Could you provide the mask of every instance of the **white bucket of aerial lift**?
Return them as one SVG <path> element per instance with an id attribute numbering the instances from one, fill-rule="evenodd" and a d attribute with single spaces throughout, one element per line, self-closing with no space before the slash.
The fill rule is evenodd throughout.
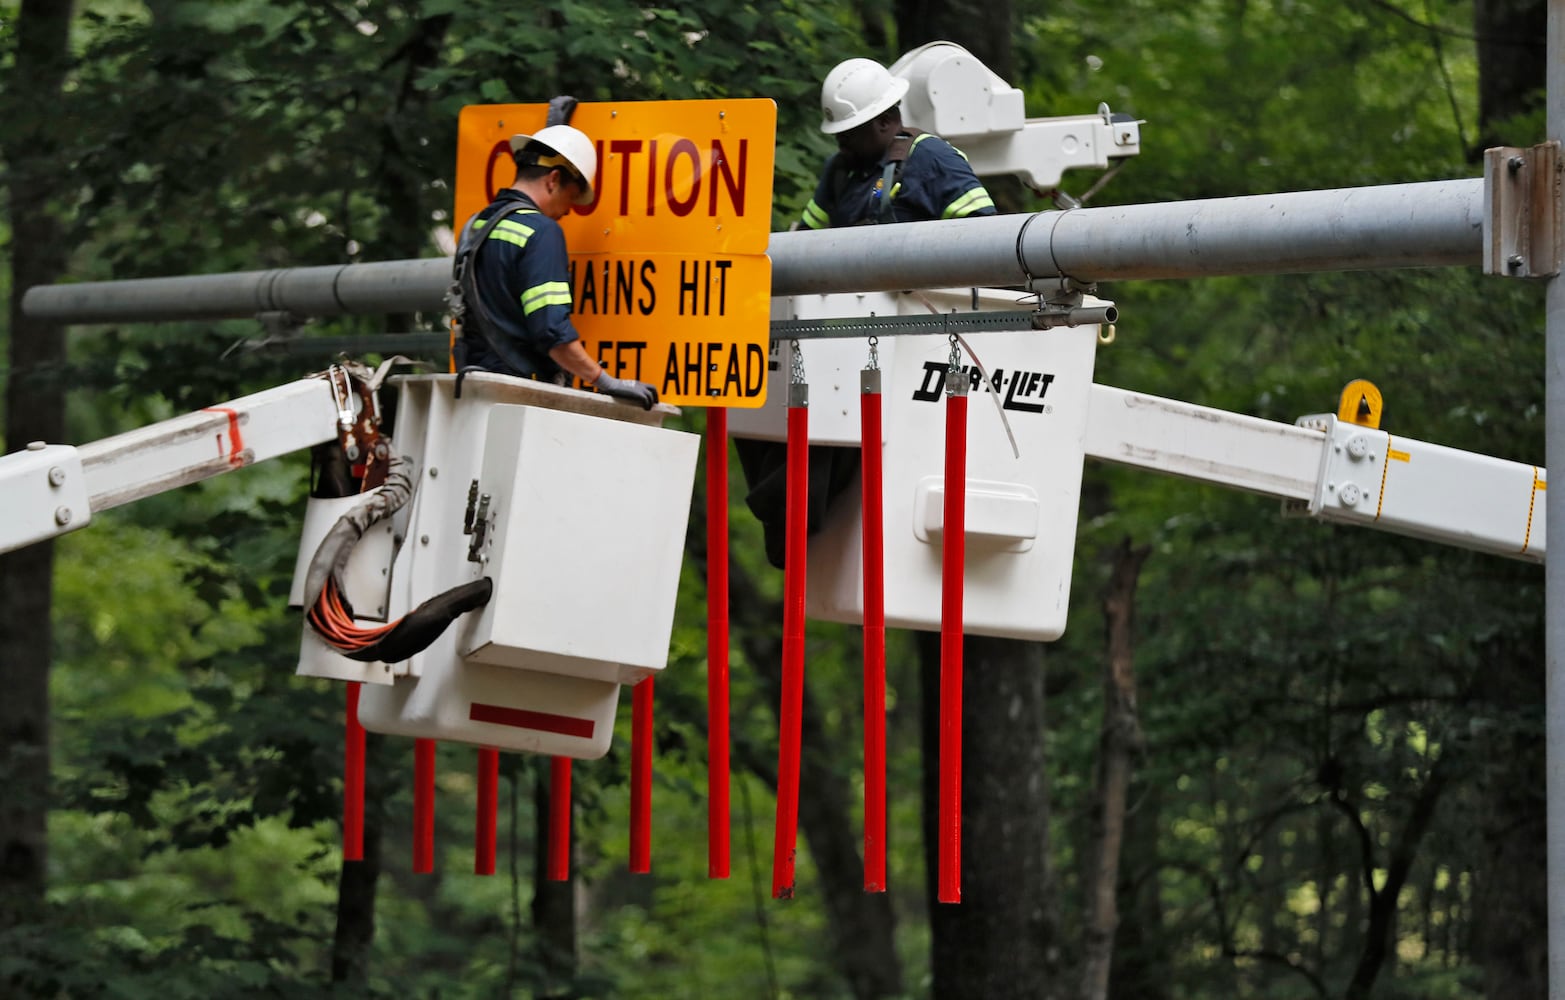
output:
<path id="1" fill-rule="evenodd" d="M 963 629 L 970 634 L 1033 640 L 1058 639 L 1066 624 L 1084 452 L 1084 440 L 1098 329 L 1094 326 L 1045 330 L 992 331 L 968 337 L 990 378 L 983 379 L 964 355 L 960 366 L 969 378 Z M 950 349 L 946 336 L 901 337 L 883 388 L 884 615 L 888 626 L 927 630 L 941 628 L 945 418 L 944 380 Z M 856 489 L 834 502 L 821 532 L 811 540 L 807 612 L 813 618 L 857 624 L 863 621 L 862 513 Z M 1016 439 L 1013 453 L 1005 422 Z"/>
<path id="2" fill-rule="evenodd" d="M 649 412 L 601 396 L 485 373 L 467 375 L 461 400 L 453 398 L 453 375 L 400 378 L 393 452 L 411 459 L 418 473 L 404 542 L 391 565 L 391 618 L 399 617 L 428 598 L 487 575 L 495 587 L 486 607 L 458 618 L 431 646 L 393 669 L 393 683 L 364 688 L 358 718 L 370 731 L 582 758 L 602 756 L 611 741 L 621 683 L 632 683 L 661 669 L 666 661 L 699 438 L 657 426 L 675 408 L 662 405 Z M 475 516 L 474 532 L 465 531 L 470 493 L 488 497 L 487 516 Z"/>
<path id="3" fill-rule="evenodd" d="M 536 407 L 496 407 L 491 414 L 479 480 L 481 494 L 490 496 L 490 533 L 479 556 L 495 586 L 495 597 L 478 615 L 465 651 L 468 661 L 633 684 L 662 669 L 666 663 L 699 441 L 696 435 Z"/>
<path id="4" fill-rule="evenodd" d="M 974 381 L 969 397 L 965 630 L 973 634 L 1040 640 L 1057 638 L 1064 630 L 1073 557 L 1088 404 L 1099 326 L 1033 330 L 1023 317 L 1015 329 L 963 334 L 992 380 L 983 383 L 964 353 L 960 363 Z M 889 626 L 929 630 L 940 628 L 944 450 L 944 375 L 951 347 L 945 334 L 882 336 L 877 343 L 882 375 L 886 618 Z M 861 437 L 861 371 L 869 357 L 866 339 L 809 339 L 798 344 L 808 388 L 810 444 L 858 448 Z M 824 319 L 1027 311 L 1028 305 L 1015 290 L 966 288 L 909 292 L 794 296 L 773 299 L 773 319 Z M 850 490 L 835 501 L 821 532 L 811 541 L 807 613 L 820 620 L 862 622 L 862 525 L 859 493 Z M 793 347 L 784 340 L 776 345 L 765 407 L 730 411 L 729 428 L 733 437 L 778 441 L 786 440 L 786 402 Z M 1005 424 L 1015 435 L 1019 457 L 1012 451 Z M 1088 297 L 1085 306 L 1107 304 Z"/>

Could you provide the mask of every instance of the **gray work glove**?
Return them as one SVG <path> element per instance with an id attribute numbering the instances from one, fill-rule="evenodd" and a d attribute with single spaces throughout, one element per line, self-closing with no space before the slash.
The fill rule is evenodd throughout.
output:
<path id="1" fill-rule="evenodd" d="M 568 95 L 561 95 L 553 98 L 549 101 L 546 117 L 546 125 L 551 126 L 569 124 L 578 103 L 576 98 Z"/>
<path id="2" fill-rule="evenodd" d="M 594 384 L 595 388 L 602 393 L 638 404 L 645 410 L 650 410 L 658 401 L 658 393 L 652 386 L 638 381 L 615 378 L 602 372 Z"/>

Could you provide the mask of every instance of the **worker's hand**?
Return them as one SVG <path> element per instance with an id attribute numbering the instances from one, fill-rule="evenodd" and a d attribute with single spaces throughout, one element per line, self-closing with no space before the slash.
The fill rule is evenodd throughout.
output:
<path id="1" fill-rule="evenodd" d="M 644 409 L 649 410 L 658 402 L 658 393 L 652 386 L 638 381 L 616 378 L 603 373 L 598 378 L 594 385 L 599 392 L 638 404 Z"/>

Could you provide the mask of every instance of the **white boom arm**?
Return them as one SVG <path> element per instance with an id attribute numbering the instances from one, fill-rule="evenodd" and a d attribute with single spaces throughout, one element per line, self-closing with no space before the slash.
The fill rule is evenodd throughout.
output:
<path id="1" fill-rule="evenodd" d="M 1354 524 L 1539 563 L 1545 556 L 1545 471 L 1542 467 L 1481 456 L 1345 422 L 1330 414 L 1307 416 L 1290 425 L 1095 384 L 1092 389 L 1084 452 L 1091 457 L 1281 498 L 1287 511 L 1339 523 Z"/>
<path id="2" fill-rule="evenodd" d="M 9 551 L 86 526 L 94 513 L 334 439 L 343 414 L 330 381 L 311 377 L 81 446 L 30 444 L 25 450 L 0 457 L 0 493 L 8 516 L 0 519 L 0 552 Z"/>

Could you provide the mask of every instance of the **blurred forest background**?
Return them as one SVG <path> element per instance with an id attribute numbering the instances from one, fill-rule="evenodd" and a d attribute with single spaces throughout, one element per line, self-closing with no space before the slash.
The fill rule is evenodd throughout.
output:
<path id="1" fill-rule="evenodd" d="M 472 876 L 473 750 L 441 747 L 436 874 L 410 874 L 411 743 L 372 737 L 367 861 L 343 866 L 339 846 L 342 686 L 294 677 L 300 618 L 285 606 L 308 470 L 302 454 L 109 512 L 88 529 L 0 560 L 0 995 L 26 997 L 1115 997 L 1120 998 L 1543 997 L 1545 986 L 1542 568 L 1375 533 L 1280 518 L 1276 501 L 1094 464 L 1087 468 L 1069 632 L 1051 646 L 969 640 L 964 903 L 932 905 L 922 817 L 929 639 L 893 633 L 890 642 L 891 891 L 861 893 L 859 640 L 854 629 L 810 624 L 798 899 L 768 898 L 781 587 L 734 486 L 734 867 L 729 881 L 706 878 L 703 497 L 697 496 L 669 668 L 659 684 L 652 876 L 627 875 L 628 727 L 604 761 L 577 764 L 573 882 L 540 882 L 541 760 L 504 757 L 498 876 Z M 397 349 L 384 335 L 442 329 L 441 316 L 355 317 L 315 323 L 281 344 L 251 321 L 55 329 L 19 315 L 20 291 L 37 284 L 440 256 L 449 219 L 459 107 L 504 101 L 771 97 L 779 105 L 775 229 L 795 219 L 831 146 L 817 131 L 819 80 L 841 58 L 895 56 L 935 37 L 960 41 L 1026 94 L 1030 115 L 1089 114 L 1102 101 L 1142 119 L 1143 150 L 1091 202 L 1138 203 L 1477 176 L 1483 147 L 1543 141 L 1544 0 L 722 0 L 663 6 L 620 0 L 534 4 L 480 0 L 27 0 L 0 4 L 0 177 L 4 183 L 6 451 L 36 439 L 77 444 L 318 371 L 343 344 L 366 358 Z M 1340 387 L 1357 376 L 1381 385 L 1391 432 L 1531 464 L 1543 462 L 1543 287 L 1462 269 L 1108 284 L 1124 318 L 1098 359 L 1096 381 L 1283 421 L 1334 408 Z M 1052 208 L 1039 194 L 995 183 L 1007 211 Z M 1078 196 L 1095 178 L 1065 176 Z"/>

